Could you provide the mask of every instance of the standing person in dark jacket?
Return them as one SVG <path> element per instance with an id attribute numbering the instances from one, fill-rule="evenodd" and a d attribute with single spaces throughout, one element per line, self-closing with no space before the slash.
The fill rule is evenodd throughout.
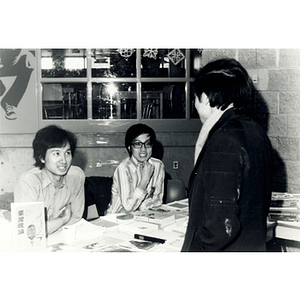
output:
<path id="1" fill-rule="evenodd" d="M 254 93 L 253 83 L 246 70 L 235 59 L 221 59 L 209 63 L 201 69 L 195 82 L 196 109 L 203 124 L 195 147 L 195 165 L 189 180 L 189 221 L 182 251 L 266 251 L 266 220 L 271 198 L 271 181 L 272 171 L 271 144 L 264 130 L 245 113 L 253 101 Z"/>

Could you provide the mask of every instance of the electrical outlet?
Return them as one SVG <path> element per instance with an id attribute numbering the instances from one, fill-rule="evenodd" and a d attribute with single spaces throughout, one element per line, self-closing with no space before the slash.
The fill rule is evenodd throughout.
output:
<path id="1" fill-rule="evenodd" d="M 173 161 L 173 169 L 178 169 L 178 161 Z"/>

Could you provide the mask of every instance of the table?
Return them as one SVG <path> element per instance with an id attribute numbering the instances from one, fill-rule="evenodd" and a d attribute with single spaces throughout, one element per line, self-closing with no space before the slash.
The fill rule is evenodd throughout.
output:
<path id="1" fill-rule="evenodd" d="M 300 252 L 300 222 L 289 222 L 277 220 L 274 229 L 274 235 L 272 240 L 270 240 L 270 251 L 283 252 Z"/>
<path id="2" fill-rule="evenodd" d="M 123 216 L 126 214 L 110 214 L 96 219 L 89 222 L 82 220 L 72 226 L 82 226 L 77 230 L 87 229 L 91 234 L 87 239 L 77 239 L 71 243 L 65 243 L 62 229 L 50 235 L 47 239 L 47 251 L 52 252 L 146 252 L 180 252 L 182 247 L 188 220 L 188 200 L 184 199 L 179 201 L 175 201 L 167 205 L 162 205 L 158 208 L 174 215 L 174 222 L 167 226 L 161 227 L 151 223 L 138 221 L 133 219 L 123 220 L 118 219 L 119 216 Z M 145 236 L 166 240 L 164 243 L 155 243 L 145 240 L 134 238 L 135 233 Z M 103 228 L 102 232 L 97 231 L 99 228 Z M 93 235 L 93 231 L 95 231 L 95 235 Z"/>
<path id="3" fill-rule="evenodd" d="M 167 240 L 162 244 L 155 244 L 154 247 L 141 249 L 134 246 L 131 241 L 135 240 L 133 234 L 139 232 L 132 229 L 124 222 L 117 221 L 117 217 L 125 214 L 110 214 L 85 223 L 91 224 L 95 226 L 101 222 L 112 225 L 105 227 L 105 230 L 95 236 L 79 241 L 72 245 L 65 244 L 61 229 L 47 237 L 47 247 L 44 251 L 53 252 L 61 251 L 66 252 L 132 252 L 180 252 L 183 243 L 188 219 L 188 198 L 182 200 L 173 202 L 163 206 L 161 208 L 173 210 L 177 215 L 176 222 L 162 228 L 153 228 L 147 229 L 142 234 L 154 236 Z M 266 242 L 270 242 L 276 240 L 290 241 L 294 244 L 299 244 L 300 238 L 300 224 L 297 222 L 271 222 L 267 221 L 267 233 Z M 0 252 L 5 251 L 12 251 L 10 227 L 10 222 L 4 218 L 0 218 L 0 222 L 1 228 L 0 232 L 1 242 Z M 10 211 L 2 211 L 0 215 L 4 215 Z"/>

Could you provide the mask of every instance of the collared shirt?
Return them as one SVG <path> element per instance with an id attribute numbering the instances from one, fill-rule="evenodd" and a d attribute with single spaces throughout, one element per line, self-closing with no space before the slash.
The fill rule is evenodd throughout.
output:
<path id="1" fill-rule="evenodd" d="M 154 166 L 154 172 L 145 191 L 138 187 L 141 179 L 141 171 L 137 160 L 133 157 L 128 157 L 122 161 L 114 172 L 112 190 L 112 198 L 111 203 L 106 213 L 131 212 L 137 210 L 144 210 L 152 207 L 161 205 L 164 191 L 164 176 L 165 178 L 164 164 L 159 160 L 151 157 L 148 162 Z"/>
<path id="2" fill-rule="evenodd" d="M 56 218 L 60 215 L 60 211 L 66 204 L 71 203 L 72 216 L 67 225 L 73 224 L 81 218 L 84 210 L 84 188 L 85 174 L 79 167 L 71 166 L 66 176 L 64 176 L 62 184 L 59 188 L 55 188 L 45 169 L 34 168 L 22 174 L 19 179 L 14 191 L 14 202 L 25 202 L 40 201 L 44 202 L 47 212 L 47 220 L 51 220 Z"/>

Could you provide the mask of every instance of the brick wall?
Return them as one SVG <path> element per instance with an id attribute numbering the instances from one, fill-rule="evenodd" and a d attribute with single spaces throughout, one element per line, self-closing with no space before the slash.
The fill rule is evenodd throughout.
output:
<path id="1" fill-rule="evenodd" d="M 237 59 L 248 71 L 251 76 L 257 75 L 258 81 L 255 85 L 257 90 L 256 104 L 254 113 L 254 117 L 258 120 L 267 131 L 274 148 L 275 163 L 274 184 L 273 189 L 277 191 L 286 191 L 294 193 L 300 193 L 300 49 L 203 49 L 202 65 L 206 64 L 210 60 L 225 56 Z"/>

